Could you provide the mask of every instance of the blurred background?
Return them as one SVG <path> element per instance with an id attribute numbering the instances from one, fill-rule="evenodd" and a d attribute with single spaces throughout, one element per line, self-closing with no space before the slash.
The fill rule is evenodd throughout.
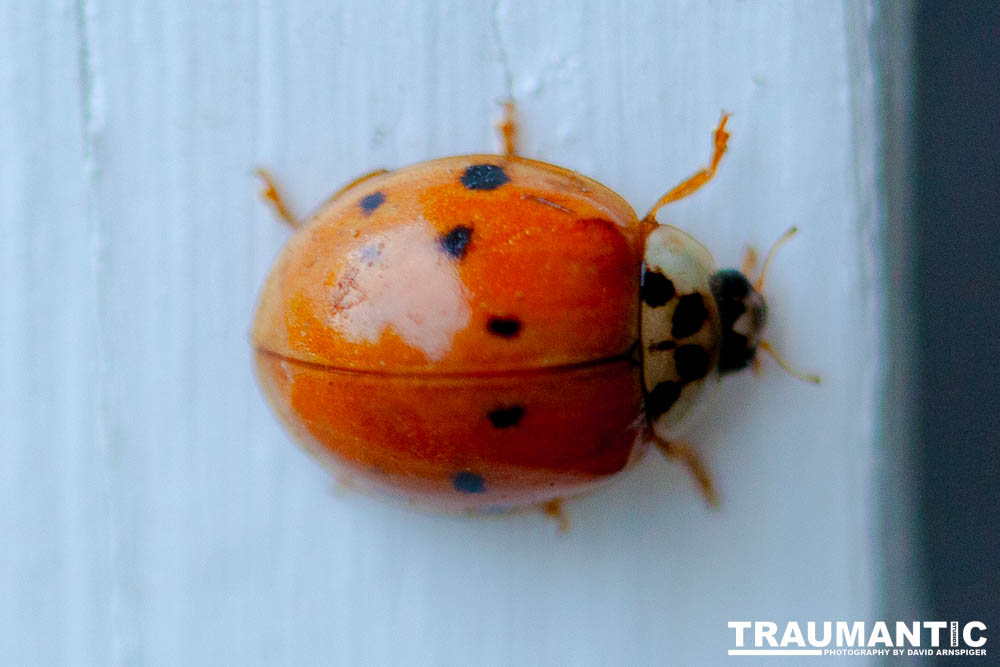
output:
<path id="1" fill-rule="evenodd" d="M 1000 615 L 1000 515 L 991 509 L 1000 506 L 1000 358 L 994 341 L 1000 332 L 1000 313 L 994 297 L 1000 287 L 997 264 L 1000 253 L 1000 80 L 1000 4 L 993 2 L 926 2 L 917 3 L 914 39 L 916 56 L 914 198 L 918 264 L 917 279 L 921 452 L 921 512 L 931 605 L 939 617 L 980 619 L 996 628 Z"/>

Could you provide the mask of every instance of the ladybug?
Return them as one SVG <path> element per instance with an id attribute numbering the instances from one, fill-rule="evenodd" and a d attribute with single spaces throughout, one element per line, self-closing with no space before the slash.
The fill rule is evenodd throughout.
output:
<path id="1" fill-rule="evenodd" d="M 537 506 L 561 519 L 560 500 L 595 488 L 637 463 L 651 444 L 686 463 L 711 503 L 716 492 L 693 450 L 674 439 L 675 429 L 690 411 L 711 376 L 739 371 L 755 363 L 757 350 L 771 351 L 761 337 L 768 314 L 760 277 L 753 283 L 742 270 L 717 270 L 708 250 L 684 231 L 655 221 L 661 206 L 692 194 L 711 179 L 727 147 L 726 114 L 714 131 L 711 163 L 666 194 L 640 219 L 622 197 L 596 181 L 569 170 L 516 155 L 513 106 L 508 103 L 501 129 L 505 153 L 441 158 L 393 171 L 374 171 L 343 188 L 306 221 L 296 221 L 264 170 L 265 196 L 296 230 L 279 256 L 261 292 L 252 331 L 255 366 L 262 390 L 292 437 L 356 484 L 445 512 L 496 513 Z"/>

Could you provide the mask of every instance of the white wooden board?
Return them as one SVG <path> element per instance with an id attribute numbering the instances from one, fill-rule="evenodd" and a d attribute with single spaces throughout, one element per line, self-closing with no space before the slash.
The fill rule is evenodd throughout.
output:
<path id="1" fill-rule="evenodd" d="M 867 620 L 879 615 L 881 527 L 874 489 L 880 354 L 878 137 L 871 6 L 862 2 L 342 2 L 159 2 L 10 0 L 0 3 L 0 386 L 0 653 L 7 664 L 98 665 L 643 665 L 720 663 L 734 642 L 729 620 Z M 328 475 L 287 440 L 253 384 L 247 333 L 256 291 L 287 234 L 255 197 L 254 165 L 269 165 L 303 212 L 361 172 L 452 154 L 493 150 L 498 101 L 512 94 L 520 105 L 523 153 L 579 170 L 620 191 L 639 211 L 707 160 L 711 130 L 723 109 L 733 113 L 731 150 L 707 190 L 660 215 L 704 240 L 722 264 L 737 264 L 746 243 L 765 247 L 793 223 L 803 232 L 775 261 L 769 284 L 773 342 L 796 364 L 823 373 L 821 388 L 806 387 L 766 362 L 763 376 L 730 379 L 695 436 L 725 500 L 720 512 L 707 510 L 684 471 L 655 457 L 608 489 L 570 505 L 574 528 L 563 537 L 541 516 L 467 520 L 428 515 L 379 499 L 336 492 Z"/>

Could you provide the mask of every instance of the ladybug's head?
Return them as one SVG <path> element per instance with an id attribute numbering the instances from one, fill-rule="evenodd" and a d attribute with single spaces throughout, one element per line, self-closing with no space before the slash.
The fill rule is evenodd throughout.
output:
<path id="1" fill-rule="evenodd" d="M 767 306 L 763 297 L 744 274 L 734 268 L 716 271 L 709 279 L 709 286 L 718 308 L 721 327 L 721 341 L 718 365 L 718 372 L 724 373 L 742 370 L 753 362 L 760 344 L 767 317 Z"/>
<path id="2" fill-rule="evenodd" d="M 768 253 L 758 277 L 753 282 L 744 274 L 755 265 L 755 255 L 752 251 L 748 253 L 744 271 L 730 269 L 717 271 L 709 278 L 709 286 L 718 308 L 721 331 L 720 353 L 717 368 L 720 373 L 734 372 L 745 368 L 755 362 L 758 349 L 765 351 L 785 370 L 799 379 L 813 383 L 820 383 L 819 376 L 799 371 L 789 365 L 762 336 L 767 320 L 767 305 L 762 293 L 767 270 L 776 250 L 797 233 L 797 228 L 793 227 L 776 241 Z"/>

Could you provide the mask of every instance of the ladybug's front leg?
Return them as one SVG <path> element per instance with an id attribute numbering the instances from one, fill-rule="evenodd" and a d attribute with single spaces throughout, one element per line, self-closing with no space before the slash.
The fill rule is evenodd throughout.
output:
<path id="1" fill-rule="evenodd" d="M 703 496 L 709 505 L 714 508 L 719 507 L 719 499 L 707 470 L 695 450 L 687 445 L 663 440 L 653 434 L 654 443 L 667 458 L 680 460 L 694 477 L 700 488 Z"/>

